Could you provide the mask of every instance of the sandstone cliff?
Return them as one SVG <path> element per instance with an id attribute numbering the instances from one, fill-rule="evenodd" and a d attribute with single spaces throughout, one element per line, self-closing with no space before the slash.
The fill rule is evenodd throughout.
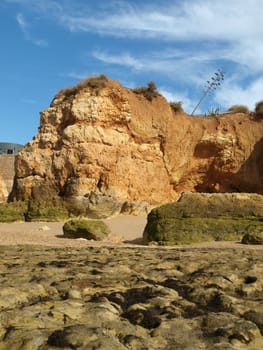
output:
<path id="1" fill-rule="evenodd" d="M 38 135 L 21 151 L 16 160 L 16 176 L 11 198 L 20 200 L 52 198 L 58 196 L 76 201 L 88 207 L 91 212 L 97 208 L 110 214 L 125 207 L 128 211 L 133 210 L 137 203 L 145 203 L 155 205 L 175 200 L 182 191 L 218 192 L 252 192 L 263 193 L 263 161 L 262 157 L 263 139 L 263 122 L 241 113 L 214 118 L 208 117 L 191 117 L 183 113 L 175 113 L 161 94 L 150 101 L 143 96 L 121 86 L 118 82 L 106 79 L 99 88 L 83 83 L 74 88 L 64 90 L 56 95 L 49 108 L 41 112 L 41 120 Z"/>
<path id="2" fill-rule="evenodd" d="M 6 201 L 6 199 L 12 188 L 15 173 L 14 168 L 15 156 L 13 155 L 0 155 L 0 201 Z"/>
<path id="3" fill-rule="evenodd" d="M 0 174 L 0 202 L 1 202 L 5 201 L 6 197 L 7 197 L 8 193 L 7 189 L 6 184 L 2 176 Z"/>

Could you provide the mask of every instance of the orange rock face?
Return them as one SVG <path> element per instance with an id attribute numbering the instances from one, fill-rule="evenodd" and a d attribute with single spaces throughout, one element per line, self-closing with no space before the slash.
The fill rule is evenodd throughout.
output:
<path id="1" fill-rule="evenodd" d="M 18 154 L 15 165 L 16 171 L 15 181 L 12 193 L 12 198 L 21 200 L 51 198 L 57 196 L 74 199 L 84 204 L 97 204 L 105 201 L 118 203 L 118 208 L 131 203 L 145 203 L 156 205 L 175 200 L 182 191 L 217 192 L 252 192 L 263 193 L 263 160 L 262 156 L 263 146 L 263 121 L 254 120 L 253 116 L 242 114 L 227 115 L 214 118 L 210 117 L 190 117 L 183 113 L 175 113 L 163 97 L 159 96 L 149 102 L 145 97 L 123 87 L 116 81 L 108 80 L 106 86 L 96 92 L 90 87 L 85 87 L 68 96 L 65 91 L 57 95 L 49 108 L 41 112 L 41 121 L 38 135 Z"/>

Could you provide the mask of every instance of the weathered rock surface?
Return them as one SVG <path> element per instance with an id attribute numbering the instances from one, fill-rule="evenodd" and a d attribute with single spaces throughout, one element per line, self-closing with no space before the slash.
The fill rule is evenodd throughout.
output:
<path id="1" fill-rule="evenodd" d="M 8 193 L 5 181 L 4 180 L 0 174 L 0 202 L 4 202 L 5 201 L 8 194 Z"/>
<path id="2" fill-rule="evenodd" d="M 138 210 L 143 202 L 142 211 L 147 210 L 151 206 L 175 200 L 182 191 L 215 192 L 252 192 L 263 193 L 263 168 L 262 149 L 263 121 L 254 119 L 252 115 L 247 115 L 240 113 L 212 118 L 190 117 L 183 113 L 175 113 L 165 99 L 159 95 L 150 102 L 143 96 L 123 87 L 117 81 L 107 80 L 101 89 L 95 89 L 82 83 L 82 88 L 65 90 L 55 97 L 50 107 L 42 112 L 38 135 L 21 151 L 16 160 L 16 173 L 15 182 L 11 198 L 21 200 L 50 198 L 59 195 L 88 208 L 87 214 L 99 217 L 104 211 L 106 217 L 121 211 L 123 207 Z"/>
<path id="3" fill-rule="evenodd" d="M 0 155 L 0 201 L 4 201 L 5 202 L 13 186 L 14 177 L 15 173 L 14 169 L 15 157 L 14 155 L 8 155 L 4 154 L 6 155 Z"/>
<path id="4" fill-rule="evenodd" d="M 55 248 L 23 246 L 0 247 L 0 269 L 1 273 L 0 296 L 0 349 L 25 350 L 39 350 L 60 348 L 67 349 L 101 349 L 172 350 L 176 349 L 207 350 L 221 349 L 234 350 L 242 349 L 259 350 L 263 348 L 263 266 L 262 251 L 242 249 L 188 249 L 91 247 L 87 248 Z"/>
<path id="5" fill-rule="evenodd" d="M 102 240 L 108 236 L 111 232 L 109 228 L 106 224 L 105 222 L 97 220 L 73 219 L 75 220 L 70 220 L 66 222 L 63 226 L 63 232 L 65 237 L 68 238 L 82 238 L 90 240 L 95 240 L 99 241 Z"/>
<path id="6" fill-rule="evenodd" d="M 218 193 L 214 194 L 202 193 L 183 193 L 177 202 L 161 206 L 154 209 L 149 213 L 147 224 L 144 231 L 144 240 L 147 242 L 157 242 L 160 244 L 180 244 L 207 241 L 239 241 L 245 235 L 243 242 L 244 244 L 247 236 L 251 239 L 245 243 L 251 243 L 252 238 L 259 243 L 262 242 L 263 222 L 263 196 L 258 194 L 238 193 Z"/>

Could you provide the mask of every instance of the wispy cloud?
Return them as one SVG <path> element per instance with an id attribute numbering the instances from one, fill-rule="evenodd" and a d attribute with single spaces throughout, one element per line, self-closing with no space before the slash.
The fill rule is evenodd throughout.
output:
<path id="1" fill-rule="evenodd" d="M 187 92 L 177 91 L 171 91 L 171 89 L 165 87 L 161 87 L 160 86 L 159 91 L 168 101 L 169 102 L 182 102 L 182 106 L 185 112 L 190 113 L 191 113 L 196 103 L 190 98 L 189 97 Z"/>
<path id="2" fill-rule="evenodd" d="M 31 42 L 35 45 L 40 47 L 44 47 L 48 46 L 48 41 L 41 39 L 35 39 L 32 35 L 30 31 L 30 26 L 22 13 L 18 13 L 16 16 L 16 19 L 18 24 L 24 35 L 25 39 Z"/>
<path id="3" fill-rule="evenodd" d="M 171 49 L 159 51 L 154 51 L 146 53 L 142 53 L 138 55 L 126 52 L 124 53 L 120 52 L 117 54 L 113 54 L 109 53 L 104 50 L 92 52 L 92 56 L 98 60 L 110 65 L 117 65 L 131 68 L 135 72 L 152 72 L 159 73 L 170 79 L 168 80 L 175 81 L 186 82 L 199 86 L 204 83 L 204 79 L 208 78 L 211 73 L 216 67 L 215 62 L 213 62 L 213 53 L 209 52 L 196 51 L 195 56 L 190 49 L 184 48 L 182 49 L 177 49 L 173 50 Z"/>
<path id="4" fill-rule="evenodd" d="M 238 85 L 235 81 L 225 82 L 224 89 L 216 91 L 215 97 L 216 101 L 222 105 L 228 107 L 237 104 L 242 104 L 248 106 L 252 110 L 254 110 L 256 102 L 262 100 L 263 82 L 263 76 L 261 76 L 249 84 L 244 86 Z"/>
<path id="5" fill-rule="evenodd" d="M 27 29 L 27 23 L 23 15 L 24 14 L 18 13 L 20 14 L 17 14 L 16 18 L 19 25 L 21 29 L 21 30 L 25 32 Z"/>
<path id="6" fill-rule="evenodd" d="M 92 54 L 95 58 L 105 63 L 111 64 L 115 64 L 119 65 L 128 66 L 137 70 L 144 69 L 145 67 L 145 61 L 144 63 L 142 59 L 137 59 L 129 53 L 120 53 L 117 55 L 108 54 L 107 52 L 103 51 L 94 51 Z"/>
<path id="7" fill-rule="evenodd" d="M 263 61 L 255 58 L 262 53 L 263 49 L 262 37 L 263 35 L 262 18 L 261 14 L 262 0 L 223 0 L 219 1 L 201 0 L 187 0 L 174 3 L 166 1 L 161 3 L 154 1 L 150 4 L 136 4 L 126 1 L 109 1 L 109 5 L 104 10 L 98 9 L 78 1 L 73 2 L 50 0 L 3 0 L 10 3 L 15 3 L 26 6 L 31 9 L 56 20 L 61 25 L 73 32 L 93 32 L 109 36 L 122 37 L 143 40 L 155 39 L 161 42 L 168 41 L 167 45 L 171 45 L 184 43 L 184 45 L 190 44 L 196 47 L 200 44 L 206 43 L 215 48 L 222 49 L 222 44 L 229 48 L 228 52 L 221 52 L 222 57 L 245 65 L 263 69 Z"/>
<path id="8" fill-rule="evenodd" d="M 93 33 L 112 37 L 116 40 L 125 38 L 129 42 L 135 43 L 140 42 L 142 49 L 140 54 L 132 49 L 133 45 L 124 51 L 112 53 L 110 49 L 96 50 L 92 52 L 93 58 L 105 64 L 129 68 L 131 73 L 150 72 L 158 72 L 165 75 L 169 79 L 178 79 L 188 87 L 192 84 L 200 88 L 203 83 L 215 69 L 227 67 L 226 80 L 223 89 L 218 90 L 214 96 L 215 101 L 226 106 L 241 100 L 247 100 L 250 107 L 254 104 L 262 89 L 263 62 L 260 58 L 263 54 L 262 0 L 223 0 L 219 1 L 203 0 L 184 0 L 173 2 L 168 0 L 147 2 L 119 1 L 109 0 L 104 8 L 94 3 L 80 1 L 52 0 L 2 0 L 8 3 L 18 4 L 30 11 L 35 11 L 44 18 L 54 21 L 66 30 L 75 33 Z M 29 34 L 29 26 L 23 15 L 18 14 L 17 21 L 26 38 L 40 45 L 45 45 L 45 41 L 33 41 Z M 151 46 L 156 48 L 159 44 L 159 53 L 156 49 L 148 50 Z M 83 76 L 75 74 L 75 79 Z M 143 44 L 147 50 L 143 50 Z"/>

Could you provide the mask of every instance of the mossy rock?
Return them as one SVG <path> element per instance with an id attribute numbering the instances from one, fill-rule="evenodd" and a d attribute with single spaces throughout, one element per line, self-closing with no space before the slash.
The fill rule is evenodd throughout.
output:
<path id="1" fill-rule="evenodd" d="M 159 218 L 171 218 L 204 217 L 209 218 L 232 217 L 240 218 L 255 217 L 263 217 L 263 196 L 258 194 L 238 193 L 183 193 L 177 202 L 161 206 L 151 213 Z"/>
<path id="2" fill-rule="evenodd" d="M 39 202 L 41 201 L 34 202 L 36 201 L 31 201 L 28 203 L 28 207 L 26 212 L 25 215 L 25 220 L 29 222 L 38 221 L 59 221 L 67 219 L 69 215 L 68 216 L 68 211 L 62 201 L 55 200 L 53 201 L 47 201 Z"/>
<path id="3" fill-rule="evenodd" d="M 107 237 L 111 232 L 109 228 L 103 221 L 97 220 L 76 219 L 74 220 L 70 220 L 65 223 L 63 227 L 64 236 L 67 238 L 84 238 L 84 239 L 100 241 Z"/>
<path id="4" fill-rule="evenodd" d="M 243 235 L 247 233 L 254 234 L 263 230 L 263 196 L 258 195 L 240 194 L 194 194 L 183 194 L 178 202 L 169 204 L 153 209 L 148 216 L 148 220 L 143 235 L 145 242 L 156 242 L 160 245 L 188 244 L 209 241 L 240 241 Z"/>
<path id="5" fill-rule="evenodd" d="M 262 245 L 263 243 L 263 230 L 262 232 L 248 233 L 245 234 L 242 239 L 241 243 L 243 244 L 247 244 Z"/>

